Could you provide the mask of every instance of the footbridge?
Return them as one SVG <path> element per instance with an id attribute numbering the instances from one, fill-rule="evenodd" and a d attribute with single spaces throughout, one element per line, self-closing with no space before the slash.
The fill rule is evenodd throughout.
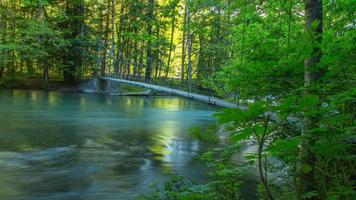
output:
<path id="1" fill-rule="evenodd" d="M 196 100 L 204 102 L 210 104 L 222 107 L 229 108 L 235 108 L 239 107 L 240 109 L 247 109 L 247 107 L 243 105 L 239 105 L 239 106 L 235 103 L 232 103 L 216 97 L 203 95 L 189 92 L 168 87 L 156 85 L 145 83 L 140 82 L 121 79 L 105 77 L 102 77 L 99 79 L 115 82 L 123 83 L 142 87 L 153 90 L 170 94 L 179 96 Z"/>
<path id="2" fill-rule="evenodd" d="M 179 96 L 196 100 L 204 102 L 210 104 L 226 108 L 239 108 L 243 110 L 247 110 L 248 107 L 245 105 L 237 105 L 236 103 L 232 103 L 227 101 L 213 96 L 209 96 L 193 93 L 186 91 L 176 89 L 169 87 L 162 86 L 156 85 L 140 82 L 121 79 L 106 77 L 101 77 L 99 78 L 103 80 L 115 82 L 138 86 L 157 91 L 164 92 L 170 94 Z M 279 119 L 277 114 L 273 112 L 266 112 L 265 115 L 267 114 L 270 115 L 270 119 L 273 121 L 279 121 Z M 299 119 L 295 117 L 289 115 L 288 120 L 290 122 L 295 122 L 299 121 Z"/>

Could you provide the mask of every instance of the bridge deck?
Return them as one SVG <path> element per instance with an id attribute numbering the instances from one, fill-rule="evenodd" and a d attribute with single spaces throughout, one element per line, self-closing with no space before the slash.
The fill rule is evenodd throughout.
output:
<path id="1" fill-rule="evenodd" d="M 243 105 L 241 105 L 237 106 L 237 104 L 226 101 L 222 99 L 211 96 L 207 96 L 194 93 L 190 93 L 186 91 L 174 89 L 172 88 L 156 85 L 139 82 L 126 80 L 122 79 L 118 79 L 105 77 L 101 77 L 102 80 L 125 83 L 128 84 L 142 87 L 171 94 L 193 99 L 208 103 L 209 104 L 215 105 L 227 108 L 237 108 L 237 107 L 243 110 L 247 110 L 247 106 Z M 279 119 L 276 113 L 272 112 L 266 112 L 265 115 L 267 114 L 271 116 L 270 120 L 275 121 L 279 121 Z M 289 116 L 287 121 L 295 123 L 299 121 L 299 119 L 293 116 Z"/>
<path id="2" fill-rule="evenodd" d="M 101 77 L 101 79 L 109 81 L 118 82 L 124 83 L 132 85 L 144 87 L 145 88 L 154 90 L 180 96 L 197 100 L 211 104 L 227 108 L 237 108 L 237 104 L 225 101 L 225 100 L 217 98 L 217 97 L 201 95 L 200 94 L 192 93 L 186 91 L 174 89 L 173 88 L 156 85 L 149 84 L 140 82 L 111 78 L 105 77 Z M 247 109 L 247 107 L 240 104 L 239 108 L 243 109 Z"/>

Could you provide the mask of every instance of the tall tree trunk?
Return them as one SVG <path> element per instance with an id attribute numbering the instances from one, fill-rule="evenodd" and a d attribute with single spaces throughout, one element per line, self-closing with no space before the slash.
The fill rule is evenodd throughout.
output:
<path id="1" fill-rule="evenodd" d="M 172 17 L 171 21 L 172 25 L 171 24 L 172 28 L 171 27 L 170 45 L 169 52 L 167 64 L 165 77 L 167 78 L 169 73 L 171 61 L 172 51 L 173 51 L 174 39 L 175 23 L 176 7 L 176 3 L 173 7 L 172 13 Z"/>
<path id="2" fill-rule="evenodd" d="M 124 75 L 124 69 L 125 71 L 124 67 L 125 63 L 124 56 L 127 43 L 126 39 L 124 34 L 121 34 L 120 41 L 121 39 L 120 46 L 120 55 L 119 60 L 120 58 L 119 67 L 119 75 L 123 77 Z M 127 28 L 128 27 L 123 26 L 122 28 L 122 32 L 125 32 Z"/>
<path id="3" fill-rule="evenodd" d="M 147 46 L 147 50 L 146 65 L 145 80 L 146 82 L 150 82 L 151 80 L 152 62 L 152 40 L 150 37 L 148 40 Z M 149 11 L 148 15 L 149 19 L 148 18 L 147 32 L 149 36 L 152 36 L 153 17 L 154 7 L 154 0 L 149 0 Z"/>
<path id="4" fill-rule="evenodd" d="M 130 76 L 131 70 L 130 71 L 131 63 L 131 39 L 128 39 L 127 42 L 125 57 L 126 57 L 125 64 L 125 72 L 124 79 L 126 79 Z"/>
<path id="5" fill-rule="evenodd" d="M 310 40 L 310 44 L 313 45 L 313 50 L 312 54 L 305 59 L 304 66 L 304 72 L 305 94 L 308 95 L 312 94 L 317 95 L 316 87 L 316 83 L 318 79 L 322 74 L 322 72 L 318 70 L 318 65 L 320 61 L 322 53 L 320 46 L 321 41 L 323 32 L 322 19 L 323 12 L 322 9 L 322 0 L 305 0 L 305 10 L 306 30 L 309 36 Z M 310 192 L 317 191 L 317 183 L 315 179 L 315 159 L 316 159 L 311 150 L 311 146 L 313 146 L 316 140 L 315 135 L 310 134 L 310 130 L 318 126 L 318 122 L 316 117 L 306 117 L 304 121 L 304 129 L 302 133 L 303 138 L 306 138 L 302 142 L 300 146 L 300 153 L 299 174 L 300 178 L 299 185 L 300 191 L 302 194 Z M 309 199 L 320 199 L 320 197 L 316 196 Z"/>
<path id="6" fill-rule="evenodd" d="M 79 55 L 77 62 L 78 60 L 77 66 L 79 69 L 77 75 L 77 80 L 81 81 L 83 77 L 84 78 L 84 60 L 85 56 L 84 58 L 83 54 L 84 49 L 81 43 L 79 46 L 80 51 L 79 49 L 78 57 Z M 84 0 L 80 0 L 80 17 L 79 21 L 80 27 L 79 25 L 80 31 L 80 37 L 83 38 L 84 38 L 85 30 L 85 5 Z"/>
<path id="7" fill-rule="evenodd" d="M 156 37 L 157 39 L 155 43 L 155 72 L 154 76 L 156 80 L 158 77 L 159 71 L 161 67 L 161 60 L 160 56 L 161 56 L 160 36 L 160 23 L 158 20 L 157 24 L 158 22 L 156 29 Z M 159 19 L 159 14 L 158 7 L 157 7 L 155 16 Z"/>
<path id="8" fill-rule="evenodd" d="M 119 26 L 115 26 L 119 28 L 117 28 L 117 49 L 116 58 L 114 64 L 114 73 L 117 78 L 120 73 L 120 77 L 121 75 L 121 68 L 119 71 L 119 67 L 120 57 L 122 53 L 121 46 L 121 36 L 123 25 L 124 7 L 124 0 L 121 1 L 120 17 L 119 22 Z"/>
<path id="9" fill-rule="evenodd" d="M 97 65 L 100 66 L 100 70 L 101 70 L 101 66 L 102 60 L 101 54 L 103 46 L 102 38 L 103 30 L 103 25 L 104 21 L 103 10 L 100 10 L 99 15 L 100 21 L 99 26 L 99 30 L 96 36 L 97 38 L 98 44 L 96 53 L 97 55 Z M 95 72 L 95 76 L 98 76 L 98 72 L 95 68 L 94 74 Z M 101 76 L 101 71 L 100 74 Z"/>
<path id="10" fill-rule="evenodd" d="M 218 6 L 217 10 L 218 9 L 216 17 L 216 24 L 215 43 L 214 48 L 215 46 L 215 52 L 214 50 L 215 57 L 213 66 L 217 69 L 215 70 L 219 70 L 219 66 L 220 68 L 222 58 L 221 53 L 222 51 L 220 46 L 221 44 L 221 38 L 222 40 L 221 33 L 221 8 Z"/>
<path id="11" fill-rule="evenodd" d="M 69 17 L 70 15 L 69 27 L 72 33 L 68 36 L 71 41 L 70 47 L 68 53 L 66 60 L 66 66 L 63 72 L 64 81 L 68 84 L 73 85 L 77 84 L 78 76 L 78 69 L 80 70 L 82 67 L 83 58 L 82 54 L 82 50 L 81 44 L 76 41 L 77 37 L 81 36 L 83 30 L 84 22 L 84 0 L 69 0 L 67 7 L 67 13 Z"/>
<path id="12" fill-rule="evenodd" d="M 114 72 L 114 76 L 117 77 L 117 70 L 115 68 L 115 36 L 115 0 L 111 0 L 111 27 L 111 36 L 112 38 L 110 54 L 112 63 L 112 65 Z"/>
<path id="13" fill-rule="evenodd" d="M 108 0 L 107 7 L 108 13 L 107 11 L 106 17 L 106 21 L 104 33 L 104 44 L 103 53 L 103 57 L 101 65 L 101 76 L 105 76 L 106 75 L 107 57 L 108 38 L 109 30 L 110 19 L 110 15 L 109 13 L 111 1 L 109 0 Z"/>
<path id="14" fill-rule="evenodd" d="M 140 81 L 141 79 L 144 62 L 143 60 L 144 54 L 144 49 L 143 51 L 144 43 L 142 40 L 142 44 L 140 50 L 139 64 L 137 78 L 136 80 Z"/>
<path id="15" fill-rule="evenodd" d="M 136 80 L 137 75 L 138 61 L 137 63 L 138 53 L 137 55 L 138 49 L 138 44 L 137 39 L 134 40 L 134 44 L 133 51 L 134 49 L 133 55 L 134 53 L 133 64 L 133 75 L 132 80 Z M 136 30 L 135 33 L 137 32 Z"/>
<path id="16" fill-rule="evenodd" d="M 11 19 L 9 25 L 10 37 L 11 43 L 16 43 L 16 12 L 12 12 L 10 13 Z M 15 50 L 13 49 L 14 50 L 10 50 L 7 62 L 9 64 L 8 67 L 10 74 L 15 74 L 16 70 L 15 69 L 16 58 L 15 54 Z M 15 11 L 16 9 L 16 1 L 10 1 L 11 3 L 11 10 Z"/>
<path id="17" fill-rule="evenodd" d="M 197 79 L 200 81 L 204 79 L 204 74 L 205 76 L 206 72 L 207 74 L 205 65 L 206 65 L 205 61 L 204 46 L 204 42 L 203 44 L 204 38 L 203 34 L 199 34 L 199 51 L 197 69 Z"/>
<path id="18" fill-rule="evenodd" d="M 7 35 L 7 0 L 3 0 L 5 1 L 2 1 L 3 7 L 1 14 L 1 43 L 2 45 L 6 45 Z M 3 50 L 0 53 L 0 78 L 2 78 L 6 62 L 7 56 L 6 57 L 6 52 L 7 51 Z"/>
<path id="19" fill-rule="evenodd" d="M 188 10 L 187 0 L 185 2 L 185 3 L 184 21 L 183 22 L 182 45 L 182 55 L 181 72 L 181 81 L 183 82 L 185 79 L 185 58 L 186 54 L 185 50 L 186 38 L 186 30 L 187 14 L 187 8 Z"/>
<path id="20" fill-rule="evenodd" d="M 48 89 L 49 79 L 49 70 L 48 61 L 46 57 L 42 57 L 41 60 L 43 67 L 43 73 L 44 89 L 46 90 Z M 45 24 L 45 8 L 42 2 L 41 3 L 39 10 L 39 17 L 42 24 L 42 28 L 44 29 Z M 41 35 L 41 39 L 43 47 L 44 48 L 46 37 L 45 35 Z M 44 34 L 43 32 L 42 34 Z"/>
<path id="21" fill-rule="evenodd" d="M 190 0 L 187 0 L 187 38 L 188 56 L 188 91 L 191 92 L 192 90 L 192 63 L 191 59 L 192 49 L 192 35 L 190 26 L 191 26 L 190 20 L 191 22 L 190 9 Z"/>

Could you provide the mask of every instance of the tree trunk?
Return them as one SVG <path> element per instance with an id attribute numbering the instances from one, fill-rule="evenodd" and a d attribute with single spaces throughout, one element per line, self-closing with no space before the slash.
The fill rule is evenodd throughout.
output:
<path id="1" fill-rule="evenodd" d="M 119 60 L 122 53 L 121 46 L 121 34 L 123 26 L 123 22 L 124 8 L 124 0 L 122 0 L 121 3 L 120 15 L 119 24 L 117 32 L 117 51 L 116 58 L 114 64 L 114 71 L 115 77 L 118 77 L 119 73 L 121 77 L 121 68 L 119 71 L 119 66 L 120 60 Z"/>
<path id="2" fill-rule="evenodd" d="M 140 49 L 141 49 L 140 52 L 139 64 L 138 71 L 137 79 L 136 80 L 140 81 L 141 79 L 143 66 L 144 64 L 142 63 L 144 63 L 143 59 L 144 55 L 143 46 L 144 46 L 144 42 L 142 42 L 142 45 Z"/>
<path id="3" fill-rule="evenodd" d="M 48 89 L 49 79 L 49 70 L 48 61 L 46 57 L 42 57 L 41 60 L 43 67 L 43 73 L 44 89 L 46 90 Z M 43 27 L 44 29 L 45 18 L 45 14 L 44 16 L 45 10 L 44 6 L 45 5 L 41 4 L 39 10 L 39 17 Z M 46 38 L 44 34 L 43 36 L 44 33 L 43 33 L 40 38 L 42 42 L 43 48 L 44 48 Z"/>
<path id="4" fill-rule="evenodd" d="M 9 39 L 11 40 L 10 43 L 16 43 L 16 12 L 10 12 L 11 19 L 9 25 L 10 38 Z M 16 58 L 15 54 L 15 50 L 13 49 L 14 50 L 10 50 L 7 62 L 8 64 L 9 62 L 8 69 L 9 73 L 11 74 L 15 74 L 16 70 L 15 69 Z M 11 10 L 16 10 L 16 2 L 14 1 L 9 1 L 13 3 L 9 4 L 11 5 Z"/>
<path id="5" fill-rule="evenodd" d="M 71 35 L 67 35 L 68 39 L 72 40 L 70 46 L 66 60 L 66 66 L 63 72 L 64 81 L 68 84 L 73 85 L 77 84 L 78 76 L 78 69 L 81 69 L 83 60 L 82 53 L 82 47 L 75 39 L 82 34 L 84 23 L 84 1 L 82 0 L 79 1 L 75 0 L 71 0 L 67 6 L 66 11 L 69 17 L 70 15 L 69 27 L 71 31 Z"/>
<path id="6" fill-rule="evenodd" d="M 267 176 L 264 172 L 263 166 L 262 165 L 263 163 L 262 158 L 262 154 L 264 143 L 263 138 L 261 142 L 260 140 L 260 143 L 258 147 L 258 152 L 257 150 L 258 157 L 257 162 L 258 160 L 258 168 L 260 176 L 261 181 L 263 184 L 266 191 L 266 196 L 268 200 L 272 200 L 274 199 L 272 195 L 272 193 L 268 184 Z M 266 173 L 266 170 L 265 171 Z"/>
<path id="7" fill-rule="evenodd" d="M 185 8 L 184 17 L 182 39 L 182 55 L 181 72 L 181 81 L 183 82 L 185 79 L 185 58 L 186 54 L 185 52 L 186 36 L 186 30 L 187 14 L 187 8 L 188 10 L 187 0 L 185 2 Z"/>
<path id="8" fill-rule="evenodd" d="M 114 72 L 114 76 L 117 77 L 117 70 L 115 68 L 115 37 L 115 0 L 111 0 L 111 27 L 112 25 L 111 30 L 112 36 L 111 36 L 112 41 L 110 53 L 112 64 L 112 65 Z"/>
<path id="9" fill-rule="evenodd" d="M 137 60 L 138 56 L 137 51 L 138 53 L 138 48 L 136 47 L 138 47 L 137 43 L 138 43 L 136 39 L 134 41 L 134 45 L 133 49 L 134 49 L 133 55 L 134 53 L 133 64 L 133 75 L 132 79 L 135 80 L 136 80 L 137 74 L 138 63 Z"/>
<path id="10" fill-rule="evenodd" d="M 1 43 L 2 45 L 6 45 L 7 35 L 7 0 L 5 0 L 3 3 L 3 9 L 1 13 L 1 28 L 2 32 L 1 39 Z M 0 52 L 0 78 L 2 78 L 6 62 L 6 58 L 7 58 L 5 49 Z"/>
<path id="11" fill-rule="evenodd" d="M 107 10 L 108 10 L 107 14 L 106 15 L 106 21 L 104 33 L 104 44 L 103 53 L 103 57 L 101 65 L 101 76 L 105 76 L 106 74 L 107 55 L 108 39 L 109 30 L 110 18 L 109 10 L 110 8 L 110 2 L 112 2 L 108 0 Z"/>
<path id="12" fill-rule="evenodd" d="M 157 39 L 155 47 L 156 48 L 155 53 L 155 74 L 154 76 L 156 80 L 158 77 L 161 66 L 161 60 L 160 37 L 160 25 L 158 20 L 158 24 L 156 28 L 156 37 Z M 156 16 L 159 20 L 159 12 L 157 7 L 156 12 Z"/>
<path id="13" fill-rule="evenodd" d="M 131 69 L 130 71 L 131 65 L 131 39 L 128 39 L 126 49 L 126 57 L 125 68 L 125 72 L 124 79 L 128 79 L 130 77 Z"/>
<path id="14" fill-rule="evenodd" d="M 192 49 L 192 37 L 190 25 L 191 25 L 190 22 L 191 18 L 190 13 L 190 0 L 187 0 L 187 37 L 188 55 L 188 91 L 191 92 L 192 90 L 192 63 L 191 59 Z"/>
<path id="15" fill-rule="evenodd" d="M 323 30 L 322 23 L 322 0 L 305 0 L 305 4 L 306 30 L 310 37 L 310 44 L 318 44 L 313 47 L 313 51 L 311 55 L 305 59 L 304 65 L 304 72 L 305 94 L 308 95 L 312 94 L 317 95 L 316 86 L 317 79 L 322 75 L 321 71 L 317 69 L 319 64 L 322 52 L 319 45 L 321 43 Z M 310 134 L 310 130 L 317 127 L 318 125 L 317 119 L 314 117 L 306 117 L 304 120 L 304 128 L 301 135 L 305 138 L 302 142 L 300 146 L 299 169 L 299 174 L 300 178 L 299 185 L 300 191 L 302 194 L 310 192 L 316 192 L 318 188 L 317 187 L 317 183 L 315 179 L 315 171 L 314 167 L 316 159 L 311 150 L 311 146 L 313 146 L 316 139 L 314 135 Z M 309 199 L 321 199 L 317 195 Z"/>
<path id="16" fill-rule="evenodd" d="M 145 81 L 149 83 L 151 80 L 152 62 L 152 39 L 150 38 L 149 37 L 147 45 L 147 49 L 146 68 L 145 77 Z M 149 9 L 148 18 L 147 32 L 149 36 L 152 36 L 153 17 L 154 7 L 154 0 L 149 0 Z"/>
<path id="17" fill-rule="evenodd" d="M 204 79 L 204 75 L 208 72 L 206 72 L 206 66 L 205 68 L 206 63 L 205 62 L 204 45 L 203 40 L 204 42 L 204 38 L 203 34 L 199 34 L 199 49 L 197 69 L 197 79 L 200 81 Z M 210 69 L 209 71 L 211 71 Z"/>
<path id="18" fill-rule="evenodd" d="M 174 40 L 175 23 L 176 6 L 176 3 L 173 8 L 172 19 L 171 18 L 172 27 L 171 32 L 169 53 L 168 58 L 166 72 L 165 76 L 167 79 L 168 75 L 170 68 L 171 59 L 173 48 L 174 42 L 173 44 Z"/>

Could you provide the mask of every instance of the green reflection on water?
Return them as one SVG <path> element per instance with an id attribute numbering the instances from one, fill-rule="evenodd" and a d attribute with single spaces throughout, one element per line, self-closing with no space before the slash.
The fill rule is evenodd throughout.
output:
<path id="1" fill-rule="evenodd" d="M 191 138 L 188 133 L 188 129 L 194 126 L 207 124 L 212 120 L 211 115 L 215 110 L 206 105 L 180 98 L 172 97 L 140 98 L 82 94 L 71 94 L 51 92 L 11 90 L 13 91 L 0 91 L 0 199 L 36 199 L 40 196 L 44 199 L 123 199 L 132 199 L 139 192 L 143 191 L 150 182 L 156 179 L 162 179 L 166 173 L 177 173 L 188 176 L 202 177 L 202 166 L 192 159 L 202 147 L 199 142 Z"/>

